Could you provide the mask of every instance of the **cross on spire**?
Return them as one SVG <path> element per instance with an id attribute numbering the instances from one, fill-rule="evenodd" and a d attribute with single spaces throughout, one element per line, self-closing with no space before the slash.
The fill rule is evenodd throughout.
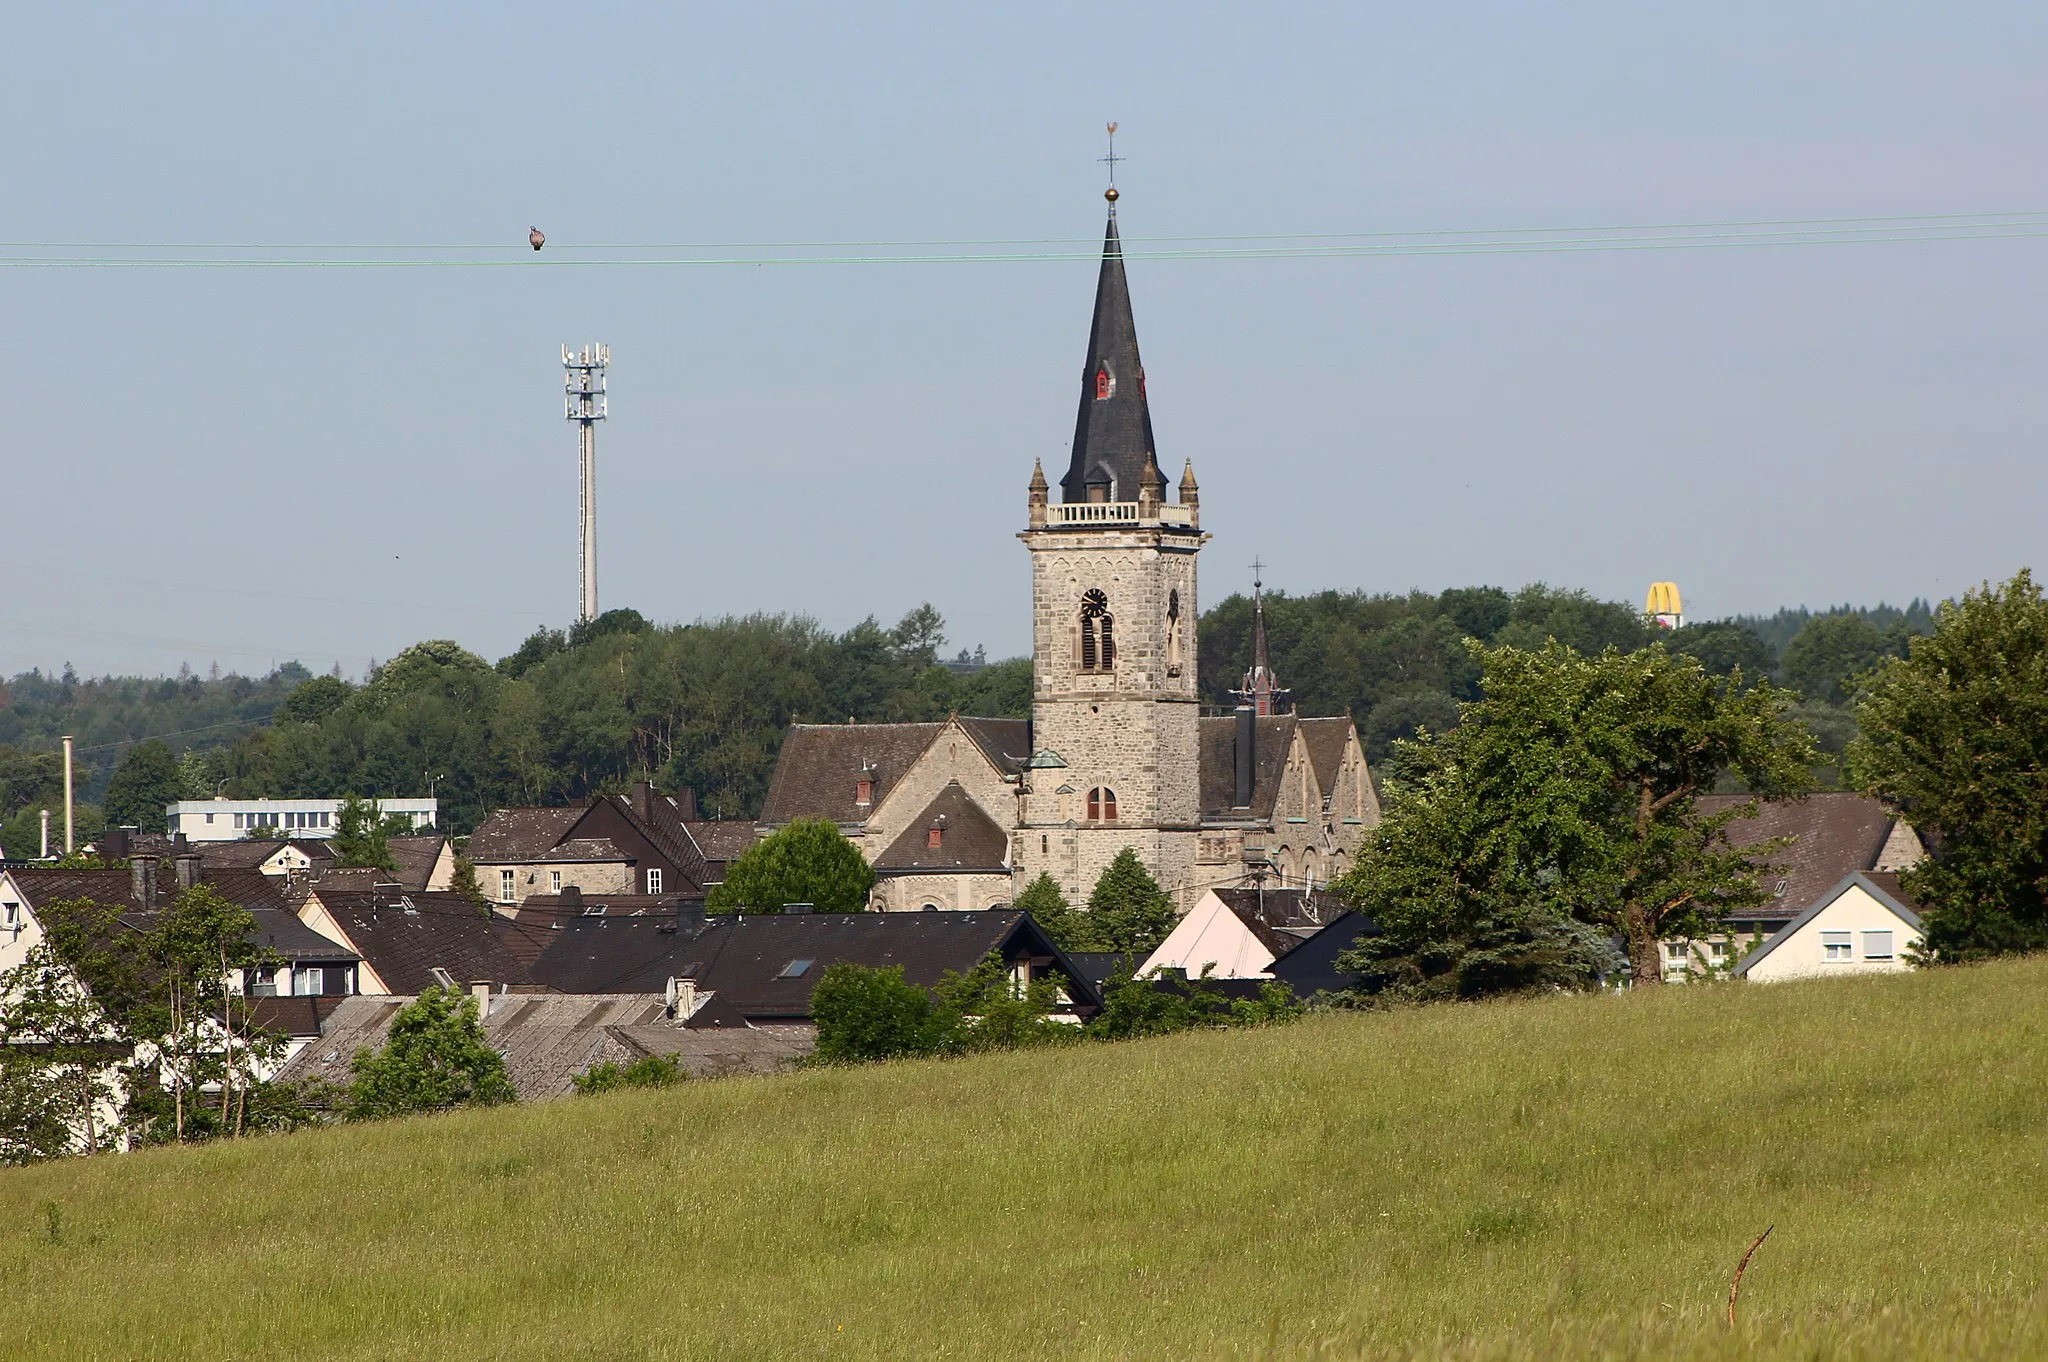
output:
<path id="1" fill-rule="evenodd" d="M 1108 174 L 1108 187 L 1106 196 L 1113 205 L 1118 195 L 1115 185 L 1115 166 L 1126 158 L 1117 157 L 1114 151 L 1114 139 L 1118 126 L 1118 122 L 1112 121 L 1107 124 L 1108 155 L 1098 160 L 1107 166 Z"/>

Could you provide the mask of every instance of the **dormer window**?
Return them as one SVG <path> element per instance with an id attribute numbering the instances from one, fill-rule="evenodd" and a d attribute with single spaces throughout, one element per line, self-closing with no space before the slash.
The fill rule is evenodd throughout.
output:
<path id="1" fill-rule="evenodd" d="M 863 776 L 856 781 L 856 805 L 863 807 L 871 806 L 873 800 L 873 778 Z"/>
<path id="2" fill-rule="evenodd" d="M 1099 364 L 1095 376 L 1095 400 L 1106 401 L 1115 394 L 1116 379 L 1109 365 L 1105 361 Z"/>
<path id="3" fill-rule="evenodd" d="M 939 826 L 934 826 L 928 829 L 927 838 L 927 849 L 941 849 L 943 838 L 943 828 Z"/>

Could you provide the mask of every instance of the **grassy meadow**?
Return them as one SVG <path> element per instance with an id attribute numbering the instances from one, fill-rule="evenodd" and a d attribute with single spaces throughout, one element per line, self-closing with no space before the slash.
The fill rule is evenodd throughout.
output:
<path id="1" fill-rule="evenodd" d="M 0 1172 L 0 1354 L 36 1358 L 844 1358 L 1863 1357 L 2048 1356 L 2048 960 L 1886 978 L 1696 989 L 1312 1019 L 1291 1028 L 722 1082 Z M 1753 1235 L 1775 1224 L 1746 1277 L 1737 1329 L 1724 1320 L 1730 1271 Z"/>

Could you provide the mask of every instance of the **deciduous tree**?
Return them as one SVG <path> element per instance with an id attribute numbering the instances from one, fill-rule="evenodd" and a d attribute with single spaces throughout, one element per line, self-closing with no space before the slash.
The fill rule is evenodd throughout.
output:
<path id="1" fill-rule="evenodd" d="M 876 875 L 859 851 L 829 819 L 798 819 L 748 847 L 729 868 L 724 883 L 712 887 L 707 896 L 707 907 L 714 912 L 779 912 L 790 904 L 809 904 L 819 912 L 857 912 L 866 908 Z"/>
<path id="2" fill-rule="evenodd" d="M 470 1105 L 493 1105 L 516 1100 L 502 1056 L 490 1046 L 480 1023 L 475 999 L 431 985 L 394 1017 L 385 1046 L 377 1052 L 359 1051 L 352 1061 L 353 1078 L 344 1112 L 349 1120 L 380 1119 Z"/>

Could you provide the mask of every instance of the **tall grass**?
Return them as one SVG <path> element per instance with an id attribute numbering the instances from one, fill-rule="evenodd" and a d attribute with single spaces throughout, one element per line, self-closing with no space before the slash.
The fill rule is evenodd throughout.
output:
<path id="1" fill-rule="evenodd" d="M 19 1357 L 690 1358 L 1529 1357 L 1917 1357 L 2048 1355 L 2048 961 L 1886 978 L 1746 986 L 1314 1019 L 1289 1028 L 723 1082 L 24 1169 L 0 1175 L 0 1351 Z M 1776 1224 L 1745 1279 L 1739 1327 L 1724 1321 L 1729 1272 L 1753 1235 Z"/>

